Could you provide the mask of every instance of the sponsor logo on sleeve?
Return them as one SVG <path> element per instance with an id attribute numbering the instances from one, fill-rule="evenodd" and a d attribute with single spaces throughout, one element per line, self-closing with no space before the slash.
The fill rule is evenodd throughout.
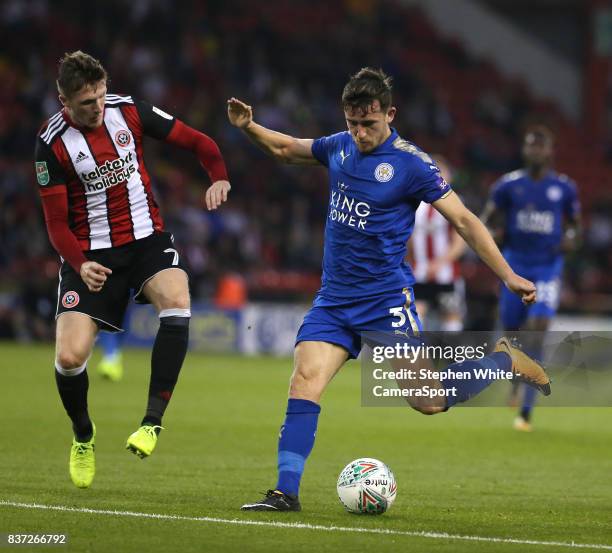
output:
<path id="1" fill-rule="evenodd" d="M 42 161 L 43 162 L 35 162 L 35 168 L 37 180 L 39 185 L 43 186 L 47 185 L 50 181 L 50 177 L 47 166 L 46 162 Z"/>
<path id="2" fill-rule="evenodd" d="M 171 120 L 173 119 L 173 116 L 156 107 L 157 106 L 152 106 L 152 108 L 153 112 L 166 119 Z"/>

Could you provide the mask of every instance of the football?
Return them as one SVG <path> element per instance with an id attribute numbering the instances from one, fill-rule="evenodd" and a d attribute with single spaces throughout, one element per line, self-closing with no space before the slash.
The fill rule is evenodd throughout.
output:
<path id="1" fill-rule="evenodd" d="M 337 490 L 340 501 L 349 512 L 357 514 L 382 514 L 390 508 L 396 498 L 397 485 L 392 471 L 381 461 L 371 458 L 359 458 L 348 464 L 340 473 L 337 484 Z"/>

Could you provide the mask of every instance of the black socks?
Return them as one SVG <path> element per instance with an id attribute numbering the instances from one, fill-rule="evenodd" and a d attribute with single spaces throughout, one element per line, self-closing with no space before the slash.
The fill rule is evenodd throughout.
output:
<path id="1" fill-rule="evenodd" d="M 142 423 L 161 427 L 161 420 L 169 402 L 180 372 L 187 350 L 188 345 L 190 312 L 182 309 L 171 309 L 160 312 L 160 325 L 152 351 L 151 368 L 151 375 L 147 411 Z M 169 313 L 180 313 L 175 315 Z"/>
<path id="2" fill-rule="evenodd" d="M 92 423 L 89 417 L 87 405 L 87 395 L 89 383 L 86 369 L 84 368 L 77 374 L 68 376 L 59 372 L 56 366 L 55 375 L 58 391 L 65 409 L 72 422 L 74 433 L 77 441 L 81 442 L 85 442 L 90 440 L 93 434 L 93 428 Z M 72 371 L 62 369 L 63 373 Z M 80 369 L 74 369 L 75 372 Z"/>

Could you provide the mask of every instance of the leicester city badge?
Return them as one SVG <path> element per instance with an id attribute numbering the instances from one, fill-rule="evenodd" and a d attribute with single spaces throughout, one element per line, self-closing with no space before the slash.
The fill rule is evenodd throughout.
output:
<path id="1" fill-rule="evenodd" d="M 394 169 L 392 165 L 388 163 L 380 163 L 376 168 L 374 174 L 375 178 L 380 182 L 388 182 L 393 177 L 394 173 Z"/>
<path id="2" fill-rule="evenodd" d="M 35 162 L 35 168 L 37 180 L 40 186 L 44 186 L 48 184 L 50 180 L 50 178 L 46 162 L 42 161 L 43 162 Z"/>

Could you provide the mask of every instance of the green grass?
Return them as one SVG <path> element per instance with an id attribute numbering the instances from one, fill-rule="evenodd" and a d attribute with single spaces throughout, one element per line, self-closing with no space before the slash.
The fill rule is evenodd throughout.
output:
<path id="1" fill-rule="evenodd" d="M 0 364 L 3 386 L 0 427 L 0 500 L 84 508 L 247 520 L 298 522 L 330 526 L 388 529 L 409 532 L 427 531 L 476 536 L 612 545 L 612 409 L 547 408 L 536 411 L 536 433 L 524 434 L 511 430 L 512 411 L 504 408 L 456 408 L 445 414 L 427 418 L 407 408 L 361 408 L 359 364 L 351 363 L 337 376 L 324 397 L 316 446 L 307 464 L 301 495 L 304 512 L 276 516 L 238 511 L 239 506 L 275 484 L 276 439 L 283 416 L 291 362 L 287 359 L 189 355 L 164 423 L 166 429 L 152 458 L 142 461 L 124 450 L 125 439 L 139 425 L 148 387 L 148 351 L 126 351 L 127 374 L 121 384 L 100 381 L 90 370 L 90 409 L 97 426 L 97 475 L 90 490 L 74 489 L 66 472 L 71 430 L 55 389 L 51 346 L 18 346 L 0 343 Z M 194 521 L 141 519 L 115 515 L 26 509 L 0 505 L 0 532 L 69 533 L 70 545 L 54 550 L 125 553 L 135 551 L 352 551 L 362 548 L 398 552 L 570 551 L 565 547 L 436 539 L 401 535 L 378 535 Z M 336 498 L 335 481 L 344 464 L 361 455 L 383 459 L 396 472 L 399 495 L 391 511 L 380 517 L 362 517 L 346 514 Z"/>

